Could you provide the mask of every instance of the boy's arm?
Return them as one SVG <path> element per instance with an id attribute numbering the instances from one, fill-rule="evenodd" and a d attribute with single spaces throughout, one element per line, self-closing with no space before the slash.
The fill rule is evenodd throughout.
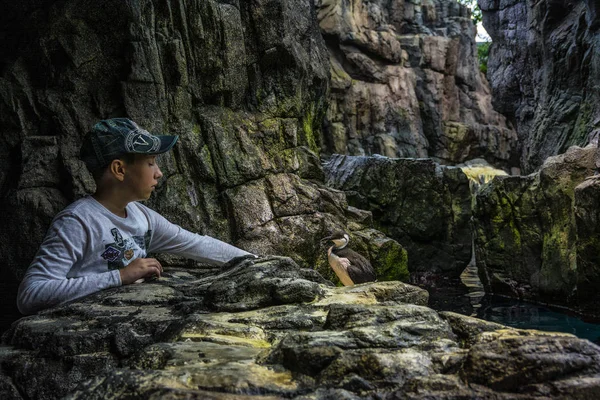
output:
<path id="1" fill-rule="evenodd" d="M 203 262 L 210 263 L 214 265 L 222 265 L 236 257 L 254 255 L 227 243 L 208 236 L 199 235 L 186 230 L 177 225 L 173 224 L 156 212 L 146 207 L 148 213 L 153 231 L 149 252 L 161 252 L 173 254 Z"/>
<path id="2" fill-rule="evenodd" d="M 66 301 L 76 299 L 109 287 L 120 286 L 121 282 L 118 270 L 94 273 L 86 276 L 71 278 L 66 277 L 72 267 L 81 262 L 85 252 L 85 248 L 89 242 L 88 234 L 81 221 L 70 215 L 64 215 L 53 222 L 40 248 L 19 287 L 17 302 L 19 310 L 24 314 L 30 314 Z"/>

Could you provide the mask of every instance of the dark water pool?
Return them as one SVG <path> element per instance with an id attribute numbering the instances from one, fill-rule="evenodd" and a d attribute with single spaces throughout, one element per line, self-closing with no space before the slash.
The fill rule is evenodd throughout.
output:
<path id="1" fill-rule="evenodd" d="M 553 331 L 570 333 L 582 338 L 587 339 L 597 344 L 600 344 L 600 323 L 586 322 L 582 317 L 571 313 L 528 302 L 505 298 L 497 296 L 484 296 L 481 300 L 481 305 L 476 312 L 476 317 L 486 320 L 499 323 L 516 328 L 529 329 L 536 329 L 546 331 Z"/>
<path id="2" fill-rule="evenodd" d="M 474 270 L 466 270 L 459 280 L 438 283 L 435 287 L 425 287 L 430 293 L 430 307 L 439 311 L 451 311 L 517 328 L 570 333 L 600 345 L 600 321 L 587 321 L 582 317 L 570 311 L 519 300 L 485 294 Z"/>

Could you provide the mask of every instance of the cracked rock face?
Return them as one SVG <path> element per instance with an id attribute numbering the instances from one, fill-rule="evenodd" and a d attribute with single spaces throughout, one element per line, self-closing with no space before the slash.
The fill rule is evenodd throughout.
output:
<path id="1" fill-rule="evenodd" d="M 361 232 L 366 257 L 380 261 L 388 279 L 406 278 L 406 256 L 401 246 L 373 231 L 368 211 L 348 209 L 345 194 L 325 187 L 318 153 L 322 142 L 321 126 L 329 84 L 327 51 L 310 1 L 271 0 L 254 2 L 184 1 L 130 1 L 111 0 L 97 4 L 79 0 L 70 2 L 4 4 L 0 19 L 7 32 L 0 40 L 1 47 L 11 49 L 0 54 L 0 188 L 0 208 L 8 211 L 0 227 L 0 252 L 3 256 L 1 292 L 13 294 L 5 304 L 15 305 L 16 287 L 39 246 L 54 215 L 72 201 L 95 190 L 94 183 L 78 156 L 81 139 L 96 121 L 112 117 L 129 117 L 151 132 L 177 134 L 181 139 L 172 151 L 160 156 L 159 163 L 164 175 L 149 205 L 174 223 L 194 232 L 212 236 L 258 254 L 276 254 L 290 257 L 303 265 L 329 273 L 320 239 L 339 229 Z M 165 265 L 184 265 L 185 261 L 165 257 Z M 283 298 L 296 299 L 296 292 L 280 294 Z M 212 295 L 215 304 L 222 304 L 216 289 Z"/>
<path id="2" fill-rule="evenodd" d="M 396 399 L 461 398 L 518 399 L 571 398 L 584 394 L 590 398 L 600 390 L 600 347 L 571 335 L 516 330 L 450 312 L 438 313 L 426 307 L 428 296 L 424 290 L 398 282 L 367 283 L 350 287 L 334 287 L 313 271 L 301 268 L 289 258 L 277 257 L 234 263 L 217 272 L 198 269 L 167 269 L 165 276 L 155 281 L 111 289 L 16 322 L 4 336 L 0 354 L 0 396 L 4 399 L 95 399 L 118 398 L 166 399 L 356 399 L 373 398 Z M 221 295 L 227 308 L 215 300 L 210 288 L 228 286 Z M 266 288 L 249 293 L 247 287 Z M 282 293 L 303 293 L 293 298 Z M 273 279 L 279 280 L 276 287 L 270 286 Z"/>
<path id="3" fill-rule="evenodd" d="M 533 299 L 558 304 L 591 309 L 595 308 L 595 297 L 590 295 L 590 284 L 596 287 L 599 283 L 594 253 L 590 251 L 597 236 L 595 228 L 589 229 L 594 224 L 595 212 L 590 213 L 590 208 L 596 209 L 596 201 L 585 195 L 584 182 L 594 174 L 597 148 L 593 146 L 582 148 L 573 146 L 566 153 L 548 159 L 537 173 L 526 176 L 507 176 L 497 177 L 481 189 L 477 196 L 474 212 L 475 244 L 476 258 L 479 274 L 487 291 L 519 298 Z M 584 293 L 579 294 L 580 285 Z M 592 246 L 586 249 L 591 242 Z"/>
<path id="4" fill-rule="evenodd" d="M 311 186 L 298 195 L 293 194 L 304 178 L 318 178 L 321 174 L 317 155 L 320 138 L 319 118 L 328 84 L 327 52 L 308 1 L 292 2 L 226 3 L 214 1 L 122 2 L 113 0 L 100 4 L 78 1 L 43 6 L 35 2 L 3 6 L 2 26 L 7 26 L 7 35 L 1 39 L 4 48 L 11 48 L 0 57 L 0 121 L 4 127 L 0 136 L 0 178 L 2 210 L 11 210 L 0 229 L 0 249 L 6 261 L 3 267 L 18 282 L 35 253 L 53 216 L 70 202 L 95 190 L 94 183 L 78 156 L 81 139 L 96 121 L 112 117 L 129 117 L 151 132 L 177 134 L 181 137 L 178 146 L 159 160 L 164 176 L 150 205 L 174 222 L 190 230 L 235 242 L 254 226 L 231 216 L 227 206 L 233 195 L 224 193 L 258 180 L 276 181 L 285 188 L 276 197 L 301 199 L 270 215 L 262 215 L 274 224 L 273 219 L 312 216 L 324 208 L 317 188 Z M 343 198 L 325 212 L 344 208 Z M 255 31 L 254 26 L 272 26 L 274 28 Z M 286 222 L 291 230 L 302 221 Z M 309 211 L 304 205 L 307 201 L 316 203 Z M 111 21 L 111 29 L 106 29 L 105 21 Z M 283 234 L 275 225 L 273 233 Z M 277 26 L 266 21 L 281 21 Z"/>
<path id="5" fill-rule="evenodd" d="M 598 66 L 599 42 L 597 38 L 599 18 L 597 1 L 560 1 L 546 0 L 508 1 L 481 0 L 477 2 L 483 11 L 483 24 L 492 39 L 488 63 L 488 76 L 494 99 L 494 106 L 512 121 L 522 144 L 521 163 L 524 172 L 530 173 L 540 167 L 546 158 L 563 153 L 572 145 L 584 146 L 591 142 L 597 144 L 600 99 L 598 91 L 594 89 L 600 76 Z"/>
<path id="6" fill-rule="evenodd" d="M 499 168 L 517 167 L 519 150 L 515 131 L 507 123 L 504 117 L 493 109 L 488 84 L 479 70 L 475 40 L 475 27 L 472 23 L 467 8 L 457 3 L 439 0 L 425 1 L 416 0 L 378 1 L 321 0 L 316 2 L 319 24 L 329 50 L 331 77 L 330 103 L 326 118 L 327 150 L 331 153 L 354 155 L 367 155 L 378 154 L 390 157 L 433 157 L 440 163 L 453 165 L 481 156 Z"/>

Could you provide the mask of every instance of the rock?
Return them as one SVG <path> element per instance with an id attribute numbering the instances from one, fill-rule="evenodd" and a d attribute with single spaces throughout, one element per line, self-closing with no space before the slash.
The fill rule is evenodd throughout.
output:
<path id="1" fill-rule="evenodd" d="M 331 306 L 323 331 L 288 334 L 273 351 L 269 361 L 280 363 L 296 373 L 308 375 L 327 385 L 339 386 L 350 375 L 354 374 L 379 387 L 389 386 L 393 383 L 402 383 L 405 378 L 430 373 L 432 361 L 429 356 L 415 349 L 430 346 L 429 340 L 447 338 L 451 335 L 448 326 L 440 320 L 438 316 L 425 307 L 405 304 L 396 306 L 354 305 L 341 304 Z"/>
<path id="2" fill-rule="evenodd" d="M 81 385 L 78 390 L 64 398 L 73 400 L 78 399 L 102 399 L 108 397 L 118 397 L 128 394 L 150 399 L 166 399 L 193 398 L 213 400 L 231 400 L 243 398 L 255 398 L 261 400 L 274 400 L 280 398 L 281 394 L 287 394 L 284 390 L 273 396 L 262 396 L 258 393 L 265 391 L 272 391 L 275 386 L 267 380 L 279 381 L 283 380 L 278 374 L 270 371 L 260 371 L 242 364 L 237 366 L 225 365 L 221 368 L 230 368 L 230 371 L 223 371 L 218 366 L 207 364 L 193 371 L 195 381 L 189 383 L 199 388 L 207 385 L 206 389 L 192 389 L 178 383 L 178 377 L 159 372 L 151 373 L 147 371 L 134 371 L 123 370 L 110 373 L 92 380 Z M 209 390 L 216 383 L 228 387 L 237 389 L 237 393 L 221 393 Z M 214 373 L 220 374 L 218 382 L 214 380 Z"/>
<path id="3" fill-rule="evenodd" d="M 408 258 L 407 251 L 396 241 L 386 236 L 382 233 L 374 229 L 361 230 L 353 233 L 360 240 L 360 245 L 354 247 L 361 248 L 360 252 L 369 254 L 371 262 L 375 269 L 376 276 L 379 281 L 409 281 Z M 362 246 L 366 247 L 365 251 L 362 250 Z"/>
<path id="4" fill-rule="evenodd" d="M 503 325 L 456 313 L 447 311 L 444 311 L 439 313 L 441 317 L 448 321 L 454 334 L 456 334 L 459 340 L 468 345 L 472 345 L 476 342 L 478 335 L 484 332 L 497 331 L 505 328 Z"/>
<path id="5" fill-rule="evenodd" d="M 154 281 L 106 290 L 17 321 L 4 336 L 0 352 L 0 394 L 9 399 L 98 399 L 129 396 L 141 398 L 264 399 L 286 398 L 309 399 L 408 398 L 509 398 L 536 399 L 548 393 L 560 393 L 564 398 L 581 393 L 591 396 L 600 389 L 597 373 L 600 347 L 569 335 L 517 330 L 447 313 L 443 317 L 427 306 L 427 291 L 399 282 L 376 282 L 347 287 L 333 287 L 311 269 L 301 269 L 288 257 L 271 257 L 233 262 L 210 274 L 200 268 L 166 268 L 165 276 Z M 524 395 L 514 394 L 521 375 L 512 378 L 521 367 L 526 369 L 525 377 L 531 378 Z M 486 326 L 470 330 L 466 341 L 458 326 Z M 282 293 L 297 293 L 295 287 L 312 296 L 285 296 L 281 305 Z M 542 371 L 532 367 L 539 363 L 548 367 Z"/>
<path id="6" fill-rule="evenodd" d="M 403 284 L 399 282 L 376 282 L 350 286 L 340 287 L 325 292 L 325 298 L 316 303 L 323 305 L 341 301 L 346 304 L 376 304 L 380 302 L 385 303 L 389 302 L 392 303 L 400 302 L 426 306 L 428 302 L 428 292 L 413 285 Z"/>
<path id="7" fill-rule="evenodd" d="M 470 260 L 471 252 L 470 226 L 471 206 L 471 195 L 467 178 L 459 168 L 442 167 L 429 159 L 394 159 L 382 157 L 361 157 L 333 155 L 325 165 L 328 186 L 345 191 L 351 205 L 373 211 L 374 225 L 402 245 L 408 251 L 408 265 L 411 273 L 435 272 L 458 277 Z"/>
<path id="8" fill-rule="evenodd" d="M 177 134 L 181 138 L 173 151 L 161 155 L 159 162 L 164 175 L 148 205 L 182 228 L 218 238 L 259 254 L 287 255 L 303 266 L 315 267 L 323 251 L 318 242 L 330 229 L 349 229 L 345 194 L 324 187 L 319 153 L 323 142 L 322 126 L 329 84 L 328 54 L 311 1 L 278 0 L 255 3 L 206 1 L 178 2 L 123 2 L 111 0 L 99 6 L 81 1 L 43 6 L 37 4 L 3 5 L 0 20 L 10 33 L 0 39 L 0 47 L 12 50 L 1 55 L 2 73 L 0 80 L 0 118 L 3 128 L 0 138 L 0 209 L 11 210 L 0 228 L 0 250 L 4 257 L 1 291 L 10 295 L 2 314 L 13 313 L 17 285 L 42 241 L 53 216 L 70 202 L 96 190 L 93 180 L 78 157 L 82 136 L 99 120 L 112 117 L 129 117 L 151 132 Z M 372 228 L 370 218 L 358 218 L 352 210 L 353 230 Z M 189 263 L 163 255 L 164 264 L 183 266 Z M 99 21 L 111 21 L 111 30 L 107 32 Z"/>
<path id="9" fill-rule="evenodd" d="M 205 288 L 204 301 L 207 306 L 218 311 L 240 311 L 272 305 L 307 302 L 312 301 L 323 294 L 317 282 L 324 284 L 328 282 L 311 270 L 300 269 L 291 259 L 279 259 L 275 258 L 274 262 L 268 259 L 258 262 L 247 261 L 225 270 L 211 282 L 207 284 L 206 280 L 193 284 Z M 194 293 L 195 288 L 185 293 Z"/>
<path id="10" fill-rule="evenodd" d="M 516 135 L 503 116 L 492 108 L 490 91 L 487 82 L 479 70 L 475 40 L 475 29 L 465 6 L 438 0 L 426 2 L 404 0 L 397 2 L 373 1 L 321 0 L 316 3 L 318 19 L 330 53 L 331 88 L 330 101 L 326 119 L 327 152 L 354 155 L 380 154 L 389 157 L 432 157 L 443 164 L 456 164 L 475 157 L 484 157 L 494 164 L 507 169 L 515 164 L 518 157 L 518 146 Z"/>
<path id="11" fill-rule="evenodd" d="M 500 331 L 482 334 L 478 342 L 470 349 L 460 375 L 465 381 L 484 385 L 496 391 L 534 394 L 535 395 L 558 395 L 563 399 L 569 394 L 578 392 L 580 387 L 586 387 L 586 382 L 571 381 L 558 390 L 547 383 L 549 381 L 561 381 L 576 373 L 582 377 L 597 378 L 599 367 L 600 348 L 590 342 L 567 336 L 545 336 L 516 334 L 510 331 Z M 558 351 L 560 356 L 556 357 Z"/>
<path id="12" fill-rule="evenodd" d="M 599 299 L 598 284 L 600 280 L 600 263 L 598 258 L 600 254 L 599 225 L 597 213 L 600 203 L 600 182 L 597 175 L 588 178 L 575 188 L 574 199 L 574 209 L 577 237 L 577 283 L 576 283 L 578 304 L 589 313 L 596 313 Z"/>
<path id="13" fill-rule="evenodd" d="M 67 205 L 68 201 L 59 189 L 51 187 L 31 187 L 15 190 L 9 190 L 5 199 L 7 202 L 5 210 L 11 210 L 4 213 L 4 220 L 0 227 L 0 236 L 6 239 L 0 241 L 0 250 L 4 256 L 3 270 L 14 279 L 6 279 L 12 281 L 20 281 L 24 275 L 27 267 L 34 257 L 54 216 Z M 24 221 L 38 221 L 35 223 L 28 223 Z"/>
<path id="14" fill-rule="evenodd" d="M 598 42 L 596 36 L 598 22 L 597 5 L 590 1 L 572 2 L 557 2 L 545 0 L 539 2 L 501 1 L 484 0 L 479 2 L 482 11 L 484 27 L 492 39 L 488 63 L 488 77 L 492 90 L 494 107 L 514 123 L 521 146 L 521 166 L 526 174 L 538 169 L 547 157 L 563 153 L 572 145 L 585 146 L 594 137 L 597 126 L 600 99 L 596 90 L 590 90 L 598 79 L 600 72 L 597 67 Z"/>
<path id="15" fill-rule="evenodd" d="M 584 148 L 572 147 L 564 154 L 548 159 L 539 172 L 528 176 L 500 176 L 481 188 L 477 196 L 474 214 L 476 259 L 480 277 L 487 291 L 516 297 L 540 300 L 563 305 L 577 305 L 575 294 L 578 280 L 577 251 L 578 241 L 575 217 L 573 212 L 575 201 L 575 187 L 595 170 L 595 148 L 589 147 Z"/>

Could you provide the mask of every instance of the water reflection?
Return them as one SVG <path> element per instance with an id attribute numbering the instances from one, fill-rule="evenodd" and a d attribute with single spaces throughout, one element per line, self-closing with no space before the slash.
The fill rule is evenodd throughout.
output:
<path id="1" fill-rule="evenodd" d="M 586 322 L 580 317 L 570 313 L 552 309 L 545 306 L 518 300 L 505 298 L 497 296 L 486 295 L 481 300 L 481 306 L 477 312 L 477 317 L 479 318 L 517 328 L 526 329 L 532 329 L 570 333 L 582 338 L 587 339 L 597 344 L 600 344 L 600 324 L 594 323 Z"/>
<path id="2" fill-rule="evenodd" d="M 557 309 L 524 301 L 486 294 L 477 275 L 476 267 L 470 265 L 463 273 L 460 278 L 455 280 L 437 281 L 433 284 L 418 284 L 428 290 L 430 295 L 429 306 L 437 311 L 451 311 L 517 328 L 570 333 L 600 345 L 600 321 L 585 321 L 580 316 L 563 309 Z"/>

